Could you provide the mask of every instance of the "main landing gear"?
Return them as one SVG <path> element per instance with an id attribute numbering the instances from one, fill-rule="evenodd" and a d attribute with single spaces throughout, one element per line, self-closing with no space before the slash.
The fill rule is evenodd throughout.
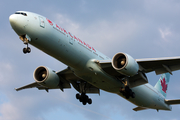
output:
<path id="1" fill-rule="evenodd" d="M 123 88 L 124 87 L 120 88 L 120 93 L 124 94 L 122 95 L 126 97 L 126 99 L 129 99 L 130 97 L 135 98 L 135 93 L 128 87 L 130 86 L 126 86 Z"/>
<path id="2" fill-rule="evenodd" d="M 30 42 L 31 40 L 31 38 L 27 35 L 22 35 L 21 37 L 20 35 L 20 39 L 25 43 L 23 44 L 27 45 L 27 47 L 23 48 L 23 52 L 24 54 L 32 52 L 31 51 L 30 47 L 28 47 L 29 40 Z"/>
<path id="3" fill-rule="evenodd" d="M 81 102 L 82 102 L 83 105 L 86 105 L 88 102 L 88 104 L 92 104 L 92 99 L 90 98 L 86 95 L 86 91 L 88 88 L 86 87 L 88 87 L 86 82 L 81 81 L 79 82 L 78 83 L 73 85 L 76 90 L 80 92 L 76 94 L 76 99 L 77 99 Z"/>
<path id="4" fill-rule="evenodd" d="M 120 88 L 120 93 L 122 93 L 123 97 L 124 95 L 126 99 L 129 99 L 130 97 L 135 98 L 135 93 L 129 88 L 130 84 L 129 83 L 129 79 L 127 78 L 123 79 L 120 79 L 122 83 L 122 84 L 125 86 Z"/>
<path id="5" fill-rule="evenodd" d="M 88 104 L 92 104 L 92 99 L 88 97 L 85 93 L 81 93 L 81 96 L 78 92 L 76 95 L 76 99 L 79 99 L 80 103 L 81 101 L 83 105 L 86 105 L 88 102 Z"/>

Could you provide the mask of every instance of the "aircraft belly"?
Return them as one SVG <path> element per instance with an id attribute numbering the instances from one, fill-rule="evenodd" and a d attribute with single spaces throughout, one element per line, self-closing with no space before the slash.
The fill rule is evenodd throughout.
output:
<path id="1" fill-rule="evenodd" d="M 134 104 L 141 107 L 145 107 L 153 109 L 169 110 L 170 110 L 169 106 L 168 106 L 164 103 L 164 99 L 162 97 L 160 100 L 160 97 L 158 93 L 155 92 L 157 91 L 149 90 L 153 88 L 152 87 L 150 84 L 147 84 L 143 85 L 132 88 L 132 91 L 135 92 L 135 96 L 136 94 L 135 98 L 131 98 L 127 100 Z M 119 95 L 121 95 L 123 97 L 120 93 Z"/>
<path id="2" fill-rule="evenodd" d="M 115 93 L 119 92 L 119 88 L 123 85 L 122 84 L 120 81 L 113 77 L 108 75 L 101 70 L 97 64 L 92 61 L 94 60 L 89 60 L 91 61 L 88 61 L 85 68 L 84 69 L 80 71 L 75 69 L 73 70 L 76 76 L 77 76 L 87 82 L 98 88 L 102 89 L 102 90 L 110 92 Z"/>
<path id="3" fill-rule="evenodd" d="M 76 74 L 76 75 L 82 79 L 90 84 L 91 84 L 96 87 L 103 90 L 108 92 L 117 93 L 117 92 L 121 86 L 121 83 L 116 81 L 115 80 L 111 78 L 110 79 L 106 78 L 103 74 L 92 75 L 95 73 L 89 74 L 87 76 L 87 73 L 82 75 Z"/>

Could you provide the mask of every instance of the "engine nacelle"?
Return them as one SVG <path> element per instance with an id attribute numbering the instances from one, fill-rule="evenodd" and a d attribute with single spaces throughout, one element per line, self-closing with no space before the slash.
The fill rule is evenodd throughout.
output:
<path id="1" fill-rule="evenodd" d="M 34 72 L 34 78 L 37 83 L 41 85 L 45 86 L 49 88 L 55 88 L 59 85 L 60 79 L 56 73 L 54 73 L 56 72 L 47 67 L 41 66 L 37 68 L 36 69 Z"/>
<path id="2" fill-rule="evenodd" d="M 132 76 L 136 75 L 139 69 L 139 65 L 138 64 L 130 55 L 123 53 L 118 53 L 113 57 L 112 61 L 112 65 L 115 70 L 120 73 L 127 76 Z"/>

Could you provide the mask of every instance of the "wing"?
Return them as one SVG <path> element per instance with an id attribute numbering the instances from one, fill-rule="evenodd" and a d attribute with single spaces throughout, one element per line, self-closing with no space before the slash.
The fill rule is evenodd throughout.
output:
<path id="1" fill-rule="evenodd" d="M 147 73 L 153 71 L 155 71 L 157 75 L 160 74 L 168 72 L 171 74 L 172 74 L 172 71 L 175 71 L 180 69 L 180 57 L 170 57 L 168 58 L 162 58 L 146 59 L 136 59 L 137 63 L 140 65 L 142 70 Z"/>
<path id="2" fill-rule="evenodd" d="M 131 83 L 131 87 L 139 86 L 140 85 L 144 84 L 148 82 L 146 76 L 143 75 L 143 72 L 146 73 L 154 71 L 157 73 L 155 74 L 160 74 L 169 72 L 171 75 L 173 70 L 174 71 L 175 71 L 180 69 L 180 57 L 170 57 L 168 58 L 160 58 L 142 59 L 136 59 L 136 61 L 139 65 L 140 69 L 141 72 L 134 76 L 129 78 Z M 102 69 L 104 71 L 110 75 L 113 76 L 120 78 L 126 77 L 125 76 L 116 71 L 112 66 L 111 60 L 104 61 L 104 60 L 102 61 L 95 61 Z"/>
<path id="3" fill-rule="evenodd" d="M 61 85 L 56 88 L 49 88 L 41 85 L 36 82 L 29 84 L 19 88 L 15 88 L 16 91 L 22 90 L 24 89 L 33 88 L 35 87 L 39 89 L 40 90 L 46 90 L 48 92 L 49 89 L 61 89 L 63 91 L 65 89 L 71 88 L 71 84 L 70 86 L 71 83 L 75 89 L 79 92 L 82 93 L 81 85 L 84 84 L 86 84 L 85 89 L 86 89 L 86 93 L 96 93 L 100 94 L 99 88 L 97 88 L 88 83 L 84 83 L 86 82 L 76 76 L 75 77 L 74 73 L 68 68 L 62 71 L 57 72 L 55 73 L 59 76 Z"/>
<path id="4" fill-rule="evenodd" d="M 159 58 L 143 59 L 136 59 L 136 61 L 139 65 L 141 70 L 146 73 L 150 72 L 155 71 L 157 75 L 159 74 L 166 73 L 168 72 L 172 74 L 172 71 L 175 71 L 180 69 L 180 57 L 169 57 L 167 58 Z M 102 69 L 109 74 L 115 76 L 123 76 L 115 70 L 112 66 L 111 64 L 111 60 L 107 60 L 109 61 L 99 61 L 99 63 Z"/>
<path id="5" fill-rule="evenodd" d="M 36 87 L 40 86 L 39 85 L 39 84 L 35 82 L 30 84 L 29 84 L 25 86 L 19 88 L 15 88 L 16 92 L 17 91 L 24 89 Z"/>

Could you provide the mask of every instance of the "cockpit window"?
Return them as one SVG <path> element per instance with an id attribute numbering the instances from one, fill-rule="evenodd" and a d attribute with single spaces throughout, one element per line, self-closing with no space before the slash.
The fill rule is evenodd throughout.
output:
<path id="1" fill-rule="evenodd" d="M 21 14 L 25 16 L 27 16 L 27 14 L 22 12 L 17 12 L 14 14 Z"/>

